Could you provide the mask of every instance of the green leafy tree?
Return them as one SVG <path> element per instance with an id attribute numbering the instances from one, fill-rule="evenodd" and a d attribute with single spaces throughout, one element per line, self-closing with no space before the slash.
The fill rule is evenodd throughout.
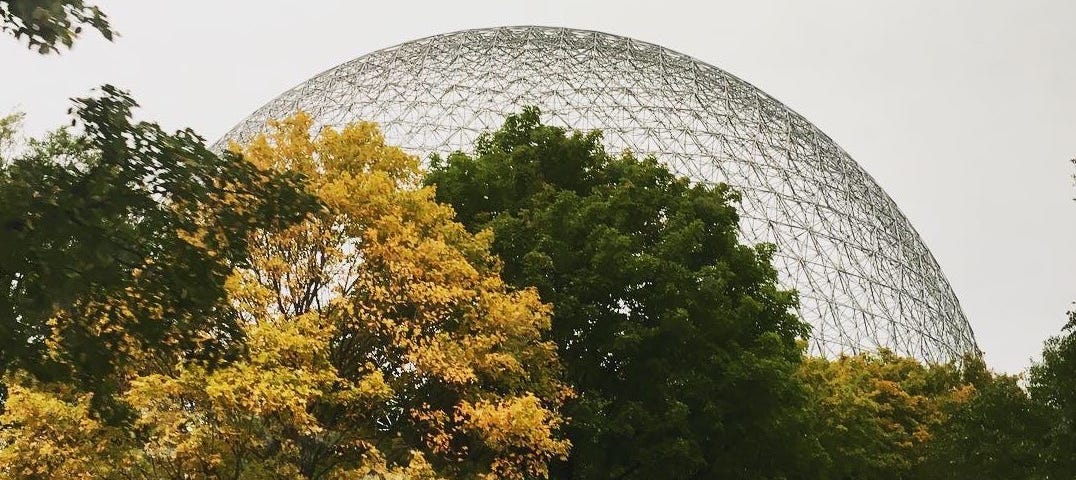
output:
<path id="1" fill-rule="evenodd" d="M 61 45 L 70 49 L 75 39 L 81 34 L 84 25 L 98 30 L 107 40 L 112 40 L 115 35 L 106 16 L 98 7 L 86 4 L 83 0 L 0 0 L 0 29 L 11 34 L 18 40 L 25 39 L 29 48 L 34 49 L 43 54 L 58 52 Z"/>
<path id="2" fill-rule="evenodd" d="M 14 113 L 0 118 L 0 163 L 4 162 L 4 159 L 19 141 L 19 136 L 22 120 L 24 116 L 22 113 Z"/>
<path id="3" fill-rule="evenodd" d="M 1043 467 L 1049 478 L 1076 478 L 1076 458 L 1073 454 L 1073 445 L 1076 445 L 1076 312 L 1070 312 L 1068 322 L 1060 335 L 1048 339 L 1045 345 L 1041 362 L 1033 366 L 1029 372 L 1029 391 L 1033 400 L 1044 408 L 1049 419 L 1051 427 L 1045 437 L 1045 462 Z"/>
<path id="4" fill-rule="evenodd" d="M 474 155 L 456 152 L 445 159 L 434 158 L 427 182 L 437 187 L 437 199 L 455 207 L 459 220 L 474 232 L 490 228 L 494 235 L 493 251 L 504 261 L 504 279 L 517 287 L 537 286 L 542 298 L 555 306 L 551 333 L 578 396 L 569 408 L 568 436 L 574 446 L 568 461 L 554 467 L 553 478 L 661 479 L 720 478 L 777 478 L 799 472 L 814 457 L 806 447 L 800 420 L 805 395 L 793 376 L 802 358 L 802 342 L 809 328 L 792 313 L 797 303 L 795 293 L 778 289 L 769 246 L 750 247 L 737 242 L 737 194 L 725 185 L 694 185 L 672 174 L 654 159 L 609 155 L 602 149 L 600 132 L 574 133 L 541 124 L 538 109 L 529 108 L 508 118 L 501 129 L 478 140 Z"/>
<path id="5" fill-rule="evenodd" d="M 1076 310 L 1068 313 L 1068 321 L 1063 328 L 1060 335 L 1049 338 L 1045 343 L 1041 361 L 1030 368 L 1028 389 L 1033 400 L 1043 408 L 1050 419 L 1050 428 L 1044 439 L 1046 452 L 1043 470 L 1049 478 L 1076 478 L 1076 458 L 1073 454 L 1073 445 L 1076 445 Z M 1076 159 L 1071 159 L 1071 163 L 1076 166 Z"/>
<path id="6" fill-rule="evenodd" d="M 954 406 L 943 423 L 935 427 L 927 444 L 925 458 L 915 477 L 923 479 L 1044 479 L 1042 464 L 1046 454 L 1044 439 L 1050 422 L 1045 410 L 1030 398 L 1028 394 L 1019 384 L 1019 377 L 995 374 L 987 370 L 981 359 L 966 359 L 964 370 L 965 382 L 974 387 L 968 400 Z"/>
<path id="7" fill-rule="evenodd" d="M 1068 321 L 1060 335 L 1047 339 L 1041 361 L 1033 365 L 1028 372 L 1026 389 L 1021 386 L 1018 377 L 990 373 L 980 361 L 964 371 L 972 373 L 967 380 L 975 389 L 971 399 L 956 408 L 929 443 L 927 460 L 919 478 L 971 479 L 988 478 L 1026 479 L 1047 479 L 1076 478 L 1076 462 L 1071 451 L 1076 442 L 1076 312 L 1070 312 Z"/>
<path id="8" fill-rule="evenodd" d="M 254 229 L 289 224 L 316 208 L 317 202 L 304 191 L 300 176 L 263 170 L 233 154 L 219 155 L 207 149 L 202 139 L 189 130 L 168 134 L 155 124 L 130 120 L 135 102 L 124 93 L 106 85 L 99 97 L 76 100 L 74 109 L 80 133 L 58 130 L 44 139 L 29 142 L 23 153 L 0 165 L 0 309 L 0 372 L 23 371 L 42 381 L 69 381 L 98 393 L 113 391 L 130 359 L 148 357 L 163 369 L 175 364 L 177 358 L 210 361 L 228 356 L 243 345 L 235 314 L 225 300 L 224 282 L 235 266 L 246 263 L 248 236 Z M 102 406 L 108 395 L 95 395 L 95 407 Z"/>

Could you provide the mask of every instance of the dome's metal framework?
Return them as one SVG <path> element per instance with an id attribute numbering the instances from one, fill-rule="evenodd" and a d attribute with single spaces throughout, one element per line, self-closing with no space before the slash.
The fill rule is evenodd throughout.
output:
<path id="1" fill-rule="evenodd" d="M 463 31 L 425 38 L 373 52 L 319 74 L 264 105 L 223 137 L 243 141 L 264 128 L 267 119 L 284 117 L 302 109 L 312 115 L 318 125 L 340 126 L 360 119 L 379 122 L 387 139 L 420 156 L 470 149 L 479 133 L 499 128 L 505 116 L 531 104 L 540 107 L 546 122 L 576 129 L 601 129 L 610 151 L 628 150 L 655 155 L 678 173 L 703 182 L 727 182 L 742 191 L 741 235 L 747 242 L 770 242 L 778 245 L 774 261 L 784 286 L 800 291 L 802 316 L 813 325 L 811 351 L 828 355 L 885 348 L 929 361 L 948 361 L 977 349 L 971 328 L 936 261 L 895 203 L 851 157 L 808 121 L 762 91 L 724 71 L 690 57 L 653 44 L 598 32 L 546 27 L 509 27 Z"/>

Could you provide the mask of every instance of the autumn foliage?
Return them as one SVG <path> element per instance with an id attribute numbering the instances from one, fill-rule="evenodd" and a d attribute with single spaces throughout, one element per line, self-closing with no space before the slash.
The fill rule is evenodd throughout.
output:
<path id="1" fill-rule="evenodd" d="M 840 356 L 836 359 L 808 358 L 798 372 L 799 379 L 808 389 L 811 399 L 812 416 L 817 423 L 812 430 L 826 454 L 828 462 L 823 470 L 826 478 L 910 478 L 922 462 L 935 429 L 945 422 L 948 414 L 975 394 L 975 388 L 964 381 L 955 365 L 926 365 L 912 358 L 904 357 L 883 350 L 877 353 Z"/>
<path id="2" fill-rule="evenodd" d="M 927 364 L 883 350 L 819 359 L 803 354 L 808 328 L 794 315 L 795 293 L 779 289 L 768 247 L 739 244 L 734 191 L 729 187 L 693 185 L 650 158 L 606 154 L 597 133 L 570 132 L 542 124 L 537 110 L 528 109 L 479 141 L 475 151 L 435 159 L 430 174 L 368 122 L 312 133 L 312 120 L 302 113 L 269 124 L 269 133 L 218 155 L 189 130 L 168 134 L 154 124 L 130 121 L 134 100 L 109 87 L 101 98 L 77 101 L 78 132 L 59 130 L 0 163 L 0 305 L 0 479 L 125 479 L 268 478 L 431 480 L 802 478 L 826 480 L 869 479 L 1071 478 L 1075 469 L 1068 453 L 1076 435 L 1076 315 L 1026 378 L 994 374 L 973 354 L 958 364 Z M 7 143 L 13 121 L 0 120 L 0 145 Z"/>
<path id="3" fill-rule="evenodd" d="M 173 364 L 141 364 L 125 373 L 118 396 L 133 412 L 130 422 L 110 426 L 97 420 L 88 407 L 89 395 L 61 385 L 15 377 L 0 426 L 0 475 L 25 478 L 62 473 L 63 478 L 295 478 L 536 478 L 545 476 L 547 461 L 567 455 L 569 444 L 557 434 L 563 421 L 557 410 L 571 390 L 560 381 L 554 346 L 540 337 L 549 324 L 549 309 L 532 290 L 510 290 L 498 277 L 499 262 L 489 253 L 489 234 L 471 235 L 453 220 L 452 209 L 434 202 L 432 189 L 419 187 L 418 160 L 386 144 L 374 124 L 358 124 L 310 138 L 310 119 L 302 114 L 273 124 L 273 133 L 241 148 L 245 159 L 260 168 L 302 173 L 323 208 L 298 225 L 252 233 L 250 263 L 235 269 L 226 285 L 246 342 L 243 356 L 217 369 L 181 358 Z"/>

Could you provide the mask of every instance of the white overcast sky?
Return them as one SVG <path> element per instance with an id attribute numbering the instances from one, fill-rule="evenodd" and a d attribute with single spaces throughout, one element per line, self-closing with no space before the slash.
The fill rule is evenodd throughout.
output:
<path id="1" fill-rule="evenodd" d="M 89 31 L 73 50 L 57 56 L 40 57 L 9 38 L 0 38 L 0 112 L 25 111 L 27 131 L 36 134 L 67 121 L 68 100 L 106 82 L 130 90 L 143 106 L 140 116 L 171 129 L 190 126 L 211 141 L 275 95 L 325 69 L 374 50 L 424 36 L 467 28 L 525 24 L 585 28 L 627 36 L 672 48 L 733 73 L 769 93 L 817 125 L 855 158 L 889 193 L 918 230 L 946 273 L 966 312 L 990 366 L 1013 374 L 1027 367 L 1046 337 L 1058 333 L 1076 293 L 1076 196 L 1069 159 L 1076 156 L 1076 2 L 1020 0 L 778 1 L 462 1 L 206 1 L 96 1 L 122 35 L 111 45 Z"/>

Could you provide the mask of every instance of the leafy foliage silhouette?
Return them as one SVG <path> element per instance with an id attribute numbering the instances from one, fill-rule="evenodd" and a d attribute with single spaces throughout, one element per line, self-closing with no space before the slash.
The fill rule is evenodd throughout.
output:
<path id="1" fill-rule="evenodd" d="M 88 4 L 82 0 L 0 0 L 0 30 L 10 33 L 17 39 L 26 41 L 28 48 L 37 50 L 40 54 L 58 53 L 61 46 L 71 49 L 75 40 L 82 32 L 83 26 L 88 26 L 96 30 L 106 39 L 112 40 L 116 34 L 112 29 L 107 17 L 98 7 Z"/>

